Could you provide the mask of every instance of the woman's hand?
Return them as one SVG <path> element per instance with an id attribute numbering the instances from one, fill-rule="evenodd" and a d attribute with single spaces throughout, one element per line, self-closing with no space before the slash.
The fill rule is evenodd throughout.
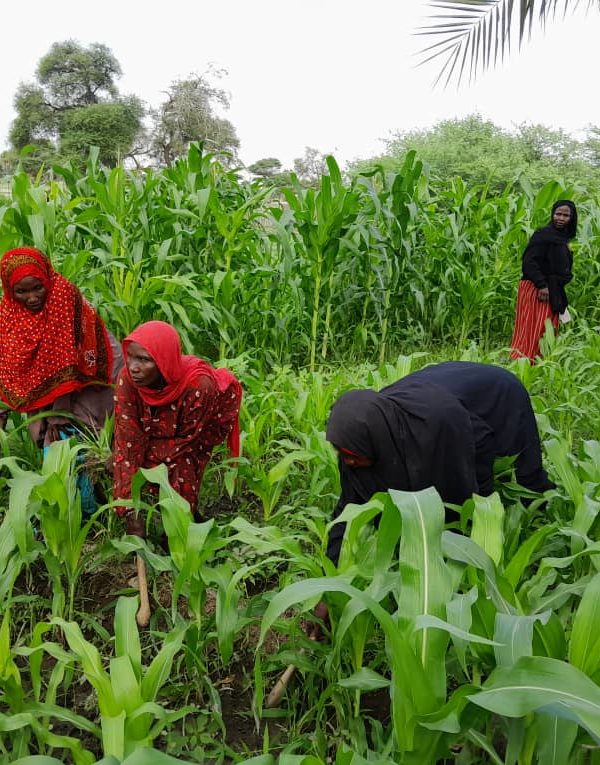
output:
<path id="1" fill-rule="evenodd" d="M 144 539 L 146 535 L 145 523 L 143 518 L 132 511 L 127 514 L 126 519 L 126 528 L 127 534 L 137 536 Z"/>
<path id="2" fill-rule="evenodd" d="M 545 303 L 549 302 L 549 291 L 548 287 L 544 287 L 537 290 L 537 298 L 539 302 L 541 302 Z"/>
<path id="3" fill-rule="evenodd" d="M 330 625 L 328 611 L 327 607 L 324 601 L 320 601 L 315 608 L 313 614 L 318 621 L 315 622 L 311 621 L 307 622 L 305 626 L 305 632 L 311 640 L 319 640 L 322 635 L 322 631 L 321 622 L 327 627 Z"/>

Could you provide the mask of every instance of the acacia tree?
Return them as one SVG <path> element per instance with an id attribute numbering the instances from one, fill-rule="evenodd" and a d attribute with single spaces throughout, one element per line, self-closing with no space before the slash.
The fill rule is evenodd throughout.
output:
<path id="1" fill-rule="evenodd" d="M 257 160 L 257 161 L 247 167 L 248 171 L 253 174 L 265 178 L 270 178 L 281 172 L 282 164 L 280 159 L 270 157 Z"/>
<path id="2" fill-rule="evenodd" d="M 152 126 L 150 130 L 150 144 L 149 153 L 159 164 L 168 165 L 176 158 L 185 155 L 191 142 L 205 142 L 209 151 L 229 152 L 234 158 L 239 147 L 239 141 L 233 123 L 217 115 L 215 110 L 219 107 L 229 108 L 229 98 L 225 91 L 214 86 L 210 80 L 212 76 L 219 77 L 224 74 L 223 70 L 211 70 L 208 75 L 194 75 L 186 79 L 173 82 L 166 94 L 167 98 L 159 108 L 151 111 Z"/>
<path id="3" fill-rule="evenodd" d="M 328 173 L 326 158 L 327 155 L 322 153 L 316 148 L 307 146 L 302 157 L 293 159 L 293 169 L 299 180 L 306 186 L 313 186 L 317 185 L 321 176 Z"/>
<path id="4" fill-rule="evenodd" d="M 281 161 L 277 158 L 267 157 L 258 160 L 246 167 L 247 171 L 256 176 L 262 179 L 265 184 L 274 188 L 281 188 L 289 185 L 291 181 L 290 171 L 283 169 Z"/>
<path id="5" fill-rule="evenodd" d="M 86 48 L 71 40 L 53 44 L 49 52 L 40 60 L 36 72 L 36 82 L 20 84 L 14 102 L 17 115 L 12 125 L 9 138 L 13 150 L 18 151 L 28 144 L 38 145 L 37 162 L 64 159 L 80 163 L 86 159 L 90 146 L 100 147 L 100 160 L 109 165 L 113 165 L 127 155 L 140 129 L 144 111 L 141 101 L 134 96 L 120 97 L 114 80 L 121 75 L 120 65 L 108 47 L 95 42 Z"/>
<path id="6" fill-rule="evenodd" d="M 542 28 L 548 20 L 555 19 L 559 10 L 566 14 L 574 11 L 581 5 L 600 10 L 600 0 L 507 0 L 434 0 L 427 4 L 436 11 L 435 23 L 422 28 L 420 33 L 434 38 L 435 42 L 422 50 L 422 64 L 439 57 L 444 62 L 435 83 L 443 81 L 447 84 L 453 77 L 459 82 L 467 75 L 471 80 L 480 72 L 497 63 L 498 59 L 503 60 L 510 47 L 511 38 L 516 31 L 520 45 L 525 37 L 530 37 L 535 19 Z"/>

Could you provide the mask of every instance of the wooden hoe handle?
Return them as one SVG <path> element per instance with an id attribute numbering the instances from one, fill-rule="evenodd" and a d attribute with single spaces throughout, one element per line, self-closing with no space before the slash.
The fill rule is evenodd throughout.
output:
<path id="1" fill-rule="evenodd" d="M 278 706 L 285 691 L 296 670 L 296 666 L 294 664 L 290 664 L 280 676 L 268 696 L 265 703 L 265 708 L 272 708 Z"/>
<path id="2" fill-rule="evenodd" d="M 268 696 L 265 703 L 265 708 L 272 708 L 278 706 L 285 691 L 296 670 L 295 664 L 290 664 L 280 676 Z M 317 641 L 321 630 L 316 626 L 309 635 L 309 640 Z M 301 648 L 299 652 L 301 654 L 305 653 L 305 649 Z"/>
<path id="3" fill-rule="evenodd" d="M 137 613 L 136 618 L 137 624 L 141 627 L 145 627 L 149 624 L 151 613 L 148 594 L 148 589 L 146 569 L 145 563 L 142 557 L 138 554 L 136 557 L 137 572 L 139 587 L 140 603 L 140 607 Z"/>

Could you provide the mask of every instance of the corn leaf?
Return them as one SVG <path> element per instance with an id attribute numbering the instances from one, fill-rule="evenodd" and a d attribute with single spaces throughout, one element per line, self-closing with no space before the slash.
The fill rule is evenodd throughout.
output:
<path id="1" fill-rule="evenodd" d="M 496 668 L 485 683 L 482 691 L 469 697 L 473 703 L 495 713 L 509 717 L 520 717 L 539 711 L 564 719 L 574 720 L 587 730 L 596 741 L 600 743 L 600 688 L 576 667 L 551 658 L 523 656 L 511 667 Z"/>
<path id="2" fill-rule="evenodd" d="M 587 675 L 591 677 L 600 669 L 600 574 L 596 574 L 583 592 L 582 598 L 574 618 L 569 646 L 569 661 Z"/>

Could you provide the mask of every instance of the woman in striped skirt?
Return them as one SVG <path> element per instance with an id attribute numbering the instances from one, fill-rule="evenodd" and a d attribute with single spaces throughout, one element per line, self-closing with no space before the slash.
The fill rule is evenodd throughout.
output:
<path id="1" fill-rule="evenodd" d="M 526 357 L 532 362 L 541 355 L 539 344 L 548 319 L 556 330 L 560 319 L 568 320 L 567 307 L 568 303 L 564 287 L 572 278 L 572 253 L 567 242 L 575 236 L 577 225 L 577 209 L 571 200 L 559 200 L 553 205 L 550 224 L 535 231 L 523 253 L 522 276 L 518 290 L 515 327 L 511 344 L 511 359 Z"/>

